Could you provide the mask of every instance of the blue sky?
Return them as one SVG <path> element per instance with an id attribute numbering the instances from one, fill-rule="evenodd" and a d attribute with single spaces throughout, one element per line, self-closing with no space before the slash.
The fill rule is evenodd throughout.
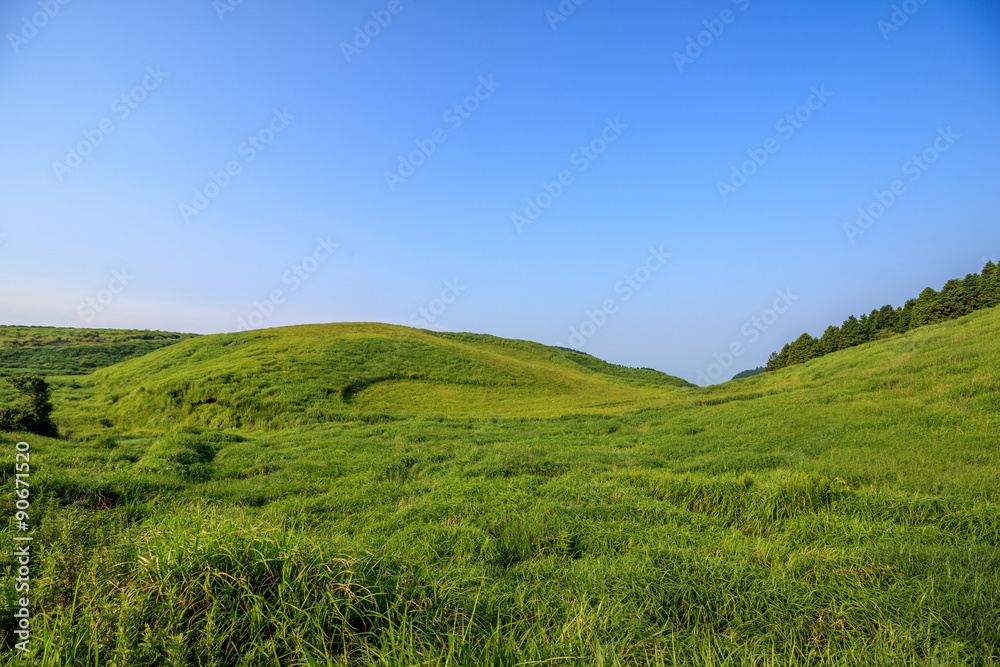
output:
<path id="1" fill-rule="evenodd" d="M 733 0 L 662 2 L 377 0 L 373 2 L 186 0 L 138 3 L 121 0 L 11 0 L 0 5 L 0 147 L 0 324 L 145 328 L 207 333 L 315 322 L 372 321 L 490 334 L 574 347 L 619 364 L 651 367 L 702 383 L 756 366 L 805 330 L 817 336 L 828 325 L 963 276 L 999 255 L 1000 11 L 996 3 L 952 1 L 802 3 Z M 858 207 L 875 214 L 860 228 Z"/>

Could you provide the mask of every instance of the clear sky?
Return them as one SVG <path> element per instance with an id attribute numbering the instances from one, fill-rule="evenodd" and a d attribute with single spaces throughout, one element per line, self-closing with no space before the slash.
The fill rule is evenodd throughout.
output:
<path id="1" fill-rule="evenodd" d="M 655 368 L 702 384 L 761 364 L 787 341 L 888 303 L 898 306 L 924 289 L 977 270 L 1000 254 L 1000 4 L 965 0 L 801 2 L 783 1 L 380 0 L 360 2 L 249 0 L 5 0 L 0 6 L 0 324 L 141 328 L 207 333 L 315 322 L 372 321 L 491 334 L 577 348 L 615 363 Z"/>

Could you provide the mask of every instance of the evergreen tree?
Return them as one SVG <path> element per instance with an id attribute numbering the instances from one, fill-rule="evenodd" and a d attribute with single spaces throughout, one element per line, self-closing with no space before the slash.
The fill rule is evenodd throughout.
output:
<path id="1" fill-rule="evenodd" d="M 968 274 L 961 282 L 961 299 L 965 315 L 981 308 L 980 296 L 982 287 L 982 281 L 979 274 Z"/>
<path id="2" fill-rule="evenodd" d="M 841 326 L 841 349 L 852 347 L 861 344 L 864 340 L 864 333 L 861 328 L 861 322 L 852 314 Z"/>
<path id="3" fill-rule="evenodd" d="M 776 362 L 776 369 L 780 369 L 785 367 L 789 365 L 789 357 L 790 345 L 786 343 L 782 348 L 777 357 Z"/>
<path id="4" fill-rule="evenodd" d="M 938 295 L 936 311 L 936 321 L 945 321 L 960 317 L 972 311 L 967 310 L 964 301 L 964 296 L 963 281 L 953 279 L 948 281 Z"/>
<path id="5" fill-rule="evenodd" d="M 910 324 L 912 328 L 929 324 L 939 321 L 938 304 L 938 292 L 931 287 L 927 287 L 921 293 L 914 306 Z"/>
<path id="6" fill-rule="evenodd" d="M 880 338 L 880 335 L 887 327 L 884 314 L 881 309 L 873 309 L 869 314 L 867 320 L 867 340 L 876 340 Z M 888 307 L 891 311 L 891 306 Z"/>
<path id="7" fill-rule="evenodd" d="M 867 342 L 871 339 L 870 334 L 870 323 L 868 314 L 862 314 L 858 321 L 859 323 L 858 329 L 860 333 L 860 340 L 859 344 Z"/>
<path id="8" fill-rule="evenodd" d="M 912 319 L 912 313 L 916 303 L 916 299 L 911 298 L 906 301 L 904 306 L 897 310 L 896 329 L 897 333 L 905 333 L 912 327 L 911 323 Z"/>
<path id="9" fill-rule="evenodd" d="M 803 333 L 800 337 L 789 346 L 788 365 L 803 363 L 819 356 L 820 356 L 818 341 L 807 333 Z"/>
<path id="10" fill-rule="evenodd" d="M 1000 266 L 991 271 L 989 277 L 988 281 L 983 281 L 980 292 L 980 302 L 982 308 L 994 307 L 1000 305 Z"/>
<path id="11" fill-rule="evenodd" d="M 770 372 L 773 371 L 778 370 L 779 355 L 778 352 L 772 352 L 769 357 L 767 362 L 765 366 L 766 371 Z"/>
<path id="12" fill-rule="evenodd" d="M 828 354 L 839 350 L 841 343 L 840 339 L 841 333 L 838 327 L 831 325 L 824 332 L 820 340 L 820 349 L 822 354 Z"/>
<path id="13" fill-rule="evenodd" d="M 887 331 L 898 332 L 896 328 L 897 324 L 897 312 L 891 305 L 887 304 L 879 310 L 879 316 L 880 320 L 879 327 L 879 331 Z"/>
<path id="14" fill-rule="evenodd" d="M 980 276 L 982 285 L 984 285 L 988 283 L 993 273 L 997 267 L 992 261 L 988 261 L 981 272 Z"/>

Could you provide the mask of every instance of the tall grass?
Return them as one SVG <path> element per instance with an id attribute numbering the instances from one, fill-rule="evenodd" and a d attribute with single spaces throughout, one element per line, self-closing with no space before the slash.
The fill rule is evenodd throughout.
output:
<path id="1" fill-rule="evenodd" d="M 688 389 L 588 370 L 572 359 L 528 344 L 446 336 L 439 356 L 429 334 L 406 354 L 430 364 L 424 376 L 358 387 L 350 402 L 331 392 L 331 413 L 307 413 L 325 367 L 337 381 L 367 376 L 339 356 L 327 329 L 188 341 L 104 372 L 109 384 L 56 379 L 57 418 L 68 441 L 15 434 L 0 438 L 0 448 L 25 438 L 32 442 L 33 608 L 36 636 L 32 656 L 14 655 L 11 614 L 0 615 L 4 660 L 13 665 L 994 665 L 1000 662 L 1000 508 L 995 391 L 1000 373 L 999 319 L 986 312 L 782 370 L 707 389 Z M 200 417 L 197 410 L 233 407 L 189 402 L 222 386 L 248 392 L 228 362 L 269 364 L 283 345 L 307 370 L 276 375 L 289 385 L 254 399 L 284 427 L 235 429 Z M 582 378 L 636 399 L 633 409 L 595 406 L 594 397 L 560 390 L 567 378 Z M 391 347 L 370 342 L 373 332 L 360 326 L 336 334 L 356 341 L 354 351 L 384 349 L 371 373 L 382 373 L 396 352 L 395 329 L 375 330 Z M 424 407 L 481 392 L 516 393 L 482 414 Z M 13 465 L 4 463 L 0 513 L 13 516 Z M 145 410 L 157 405 L 188 420 L 168 425 Z M 489 381 L 453 382 L 488 372 L 471 361 L 505 370 Z M 556 397 L 544 409 L 517 409 L 540 396 Z M 193 383 L 175 397 L 159 390 L 182 380 Z M 14 560 L 0 551 L 0 567 L 10 573 Z M 227 346 L 242 350 L 236 359 L 223 359 Z M 13 607 L 13 592 L 5 585 L 4 606 Z"/>

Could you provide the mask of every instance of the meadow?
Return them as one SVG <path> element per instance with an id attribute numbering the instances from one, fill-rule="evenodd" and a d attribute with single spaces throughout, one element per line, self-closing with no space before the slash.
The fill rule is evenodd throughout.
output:
<path id="1" fill-rule="evenodd" d="M 155 331 L 84 329 L 71 328 L 7 326 L 0 324 L 0 376 L 82 374 L 151 352 L 189 337 L 183 334 Z"/>
<path id="2" fill-rule="evenodd" d="M 625 369 L 570 350 L 480 335 L 435 333 L 377 324 L 316 325 L 223 335 L 173 338 L 162 348 L 103 366 L 50 374 L 61 439 L 14 433 L 0 435 L 4 458 L 0 512 L 14 517 L 14 443 L 31 444 L 32 653 L 17 655 L 11 612 L 0 615 L 5 665 L 997 665 L 1000 657 L 1000 310 L 992 308 L 775 371 L 703 389 L 649 369 Z M 12 610 L 14 558 L 3 550 L 4 607 Z M 9 545 L 15 532 L 12 518 L 1 537 Z"/>

